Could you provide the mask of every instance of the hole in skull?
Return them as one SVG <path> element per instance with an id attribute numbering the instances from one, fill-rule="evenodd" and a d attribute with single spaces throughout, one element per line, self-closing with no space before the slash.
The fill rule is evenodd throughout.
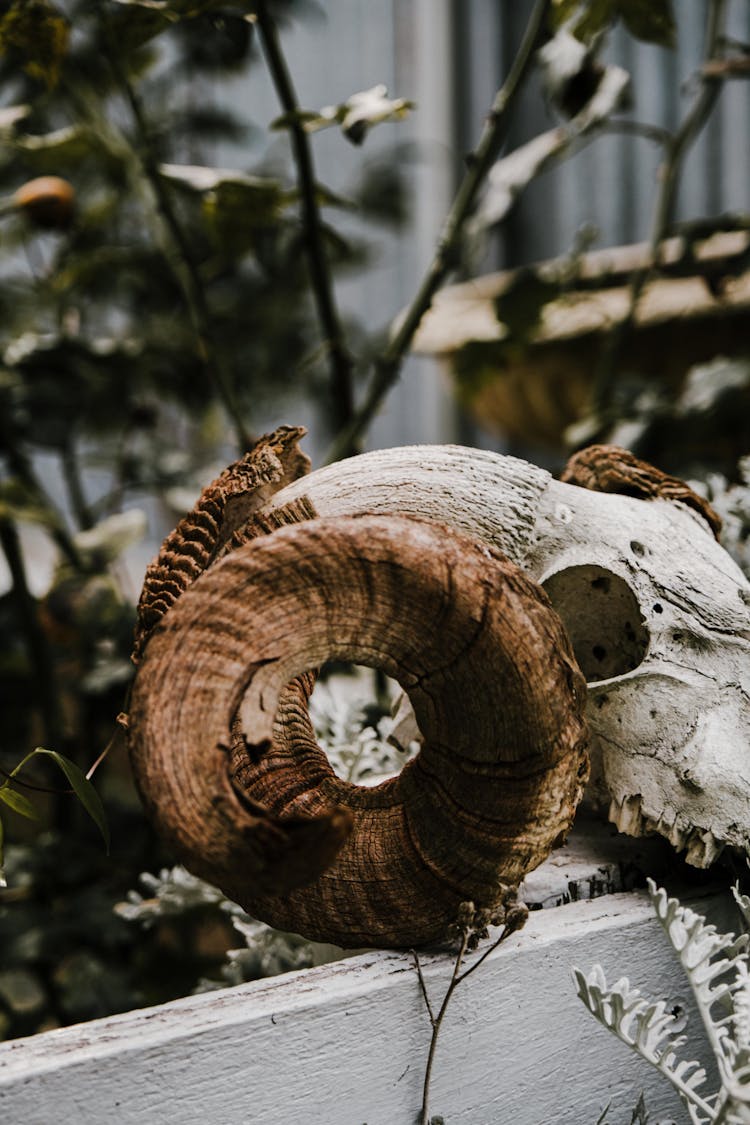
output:
<path id="1" fill-rule="evenodd" d="M 343 662 L 329 662 L 322 667 L 310 699 L 310 714 L 318 742 L 327 755 L 335 774 L 344 780 L 363 786 L 374 785 L 399 773 L 404 764 L 418 752 L 416 722 L 399 684 L 377 669 Z"/>
<path id="2" fill-rule="evenodd" d="M 602 567 L 594 565 L 582 565 L 568 568 L 552 575 L 542 584 L 567 631 L 577 660 L 588 683 L 621 675 L 635 668 L 642 662 L 648 646 L 649 635 L 642 618 L 637 601 L 631 589 L 623 579 Z"/>

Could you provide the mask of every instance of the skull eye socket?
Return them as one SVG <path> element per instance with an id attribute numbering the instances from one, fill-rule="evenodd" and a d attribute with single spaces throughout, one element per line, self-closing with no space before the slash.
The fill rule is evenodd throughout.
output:
<path id="1" fill-rule="evenodd" d="M 604 680 L 624 674 L 638 667 L 646 654 L 649 638 L 636 598 L 628 584 L 621 577 L 602 567 L 594 565 L 581 565 L 567 568 L 549 576 L 542 584 L 567 631 L 578 663 L 588 683 Z"/>

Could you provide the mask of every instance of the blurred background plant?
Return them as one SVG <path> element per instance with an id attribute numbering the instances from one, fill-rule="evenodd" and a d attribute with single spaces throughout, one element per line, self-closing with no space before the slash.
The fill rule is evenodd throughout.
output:
<path id="1" fill-rule="evenodd" d="M 407 78 L 402 89 L 365 81 L 341 95 L 338 74 L 312 60 L 332 105 L 298 99 L 284 44 L 309 24 L 328 37 L 355 6 L 299 0 L 4 0 L 0 5 L 0 548 L 0 690 L 5 718 L 0 767 L 6 776 L 40 743 L 85 773 L 112 747 L 96 778 L 111 829 L 112 855 L 103 855 L 95 824 L 39 755 L 13 786 L 40 817 L 35 825 L 5 801 L 8 888 L 0 892 L 0 1034 L 15 1035 L 181 995 L 205 980 L 239 980 L 313 956 L 294 938 L 277 939 L 172 866 L 141 814 L 115 718 L 127 698 L 134 606 L 145 564 L 163 535 L 216 471 L 279 421 L 305 421 L 313 431 L 312 452 L 341 456 L 369 443 L 457 439 L 526 455 L 555 469 L 573 445 L 609 436 L 665 468 L 692 476 L 724 515 L 727 547 L 749 567 L 750 485 L 748 450 L 747 215 L 699 214 L 687 231 L 677 204 L 680 179 L 726 84 L 746 77 L 750 34 L 729 33 L 726 0 L 706 0 L 705 29 L 684 76 L 671 63 L 683 22 L 692 37 L 697 17 L 659 1 L 538 0 L 532 5 L 389 3 L 367 19 L 389 19 L 401 71 L 376 58 L 386 77 Z M 594 269 L 586 255 L 601 234 L 586 220 L 547 245 L 548 193 L 564 160 L 614 138 L 657 149 L 643 180 L 658 170 L 646 247 Z M 314 696 L 318 735 L 344 775 L 362 783 L 399 768 L 404 755 L 390 743 L 385 685 L 361 691 L 361 679 L 328 677 L 329 693 Z M 693 315 L 688 360 L 664 382 L 650 374 L 686 337 L 684 319 L 635 349 L 655 284 L 675 283 L 696 276 L 707 301 Z M 672 93 L 670 122 L 640 121 L 644 91 L 625 69 L 643 51 L 658 59 Z M 451 134 L 450 173 L 438 183 L 410 141 L 419 114 Z M 438 391 L 434 372 L 398 380 L 412 343 L 449 366 L 453 390 Z M 491 52 L 501 88 L 467 95 L 473 53 Z M 380 270 L 380 304 L 342 299 L 357 278 Z M 471 283 L 472 317 L 461 286 L 433 297 L 449 276 L 466 277 L 500 265 L 509 269 Z M 569 323 L 584 325 L 551 366 L 555 317 Z M 591 337 L 582 305 L 599 286 L 606 314 Z M 427 267 L 419 279 L 410 232 L 429 213 L 432 225 L 421 242 Z M 407 66 L 419 54 L 430 56 L 431 82 L 420 91 Z M 718 232 L 741 240 L 717 258 L 700 250 Z M 451 84 L 435 60 L 452 50 L 461 79 Z M 553 268 L 526 268 L 541 244 Z M 249 952 L 232 957 L 238 925 Z M 409 302 L 390 335 L 383 324 Z M 400 273 L 382 262 L 396 248 Z"/>

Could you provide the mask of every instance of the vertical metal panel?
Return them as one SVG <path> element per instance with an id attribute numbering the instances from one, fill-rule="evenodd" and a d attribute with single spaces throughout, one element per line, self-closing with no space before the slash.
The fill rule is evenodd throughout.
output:
<path id="1" fill-rule="evenodd" d="M 545 174 L 527 190 L 508 223 L 499 263 L 510 265 L 566 253 L 583 223 L 595 225 L 600 246 L 645 239 L 648 235 L 656 190 L 660 148 L 648 140 L 627 135 L 604 135 L 560 166 Z M 707 4 L 677 4 L 678 42 L 674 51 L 637 41 L 619 26 L 610 37 L 605 58 L 625 67 L 632 76 L 632 109 L 624 115 L 674 131 L 686 113 L 696 90 L 696 75 L 702 61 Z M 687 219 L 747 208 L 750 147 L 747 143 L 750 108 L 750 96 L 746 82 L 727 83 L 718 106 L 704 132 L 690 149 L 680 182 L 675 218 Z M 556 123 L 555 115 L 544 108 L 538 88 L 530 84 L 530 92 L 521 100 L 511 140 L 515 145 Z M 746 4 L 730 4 L 729 34 L 746 43 L 750 37 L 750 18 Z M 507 15 L 510 5 L 504 4 L 503 32 L 513 40 L 503 48 L 512 53 L 521 31 Z M 489 103 L 493 91 L 488 89 L 485 96 Z"/>

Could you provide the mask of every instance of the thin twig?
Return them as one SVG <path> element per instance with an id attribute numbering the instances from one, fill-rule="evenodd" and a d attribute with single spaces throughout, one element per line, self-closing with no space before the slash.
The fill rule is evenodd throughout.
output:
<path id="1" fill-rule="evenodd" d="M 22 484 L 35 504 L 43 511 L 45 524 L 49 527 L 50 534 L 68 563 L 79 572 L 85 570 L 80 554 L 57 509 L 46 493 L 36 474 L 31 459 L 26 452 L 8 414 L 0 411 L 0 439 L 11 474 Z"/>
<path id="2" fill-rule="evenodd" d="M 418 956 L 415 951 L 414 957 L 418 972 L 423 995 L 426 1000 L 432 1026 L 432 1032 L 425 1072 L 423 1087 L 423 1098 L 420 1112 L 419 1125 L 429 1125 L 429 1099 L 431 1076 L 439 1033 L 451 998 L 460 979 L 460 970 L 470 937 L 470 931 L 467 927 L 462 933 L 461 942 L 454 964 L 452 976 L 437 1015 L 433 1016 L 431 1008 L 427 1000 L 427 996 Z"/>
<path id="3" fill-rule="evenodd" d="M 58 795 L 74 795 L 74 790 L 70 788 L 64 788 L 41 785 L 30 782 L 24 780 L 0 766 L 0 776 L 4 777 L 7 781 L 12 781 L 14 786 L 18 786 L 32 791 Z"/>
<path id="4" fill-rule="evenodd" d="M 61 452 L 61 458 L 63 474 L 72 510 L 80 529 L 85 530 L 90 529 L 94 523 L 93 515 L 86 499 L 81 478 L 75 443 L 74 435 L 70 433 L 66 436 Z"/>
<path id="5" fill-rule="evenodd" d="M 214 385 L 235 431 L 237 442 L 243 452 L 253 446 L 255 440 L 246 427 L 232 387 L 232 379 L 215 337 L 211 314 L 201 274 L 194 259 L 188 237 L 180 223 L 169 192 L 160 173 L 147 118 L 140 98 L 120 61 L 115 45 L 111 45 L 107 55 L 114 74 L 130 109 L 140 143 L 140 151 L 134 154 L 152 191 L 156 209 L 169 240 L 166 256 L 182 292 L 196 338 L 199 357 Z"/>
<path id="6" fill-rule="evenodd" d="M 516 927 L 511 925 L 505 924 L 499 937 L 490 945 L 486 948 L 479 958 L 458 977 L 456 984 L 459 984 L 480 967 L 485 960 L 502 944 L 511 933 L 515 932 Z"/>
<path id="7" fill-rule="evenodd" d="M 476 150 L 468 159 L 468 168 L 445 221 L 435 254 L 413 299 L 394 336 L 375 364 L 375 369 L 366 395 L 350 425 L 339 433 L 327 455 L 327 462 L 341 459 L 365 431 L 386 395 L 398 379 L 404 356 L 424 315 L 429 308 L 436 293 L 456 264 L 460 242 L 465 223 L 473 208 L 479 190 L 500 149 L 506 134 L 511 110 L 530 70 L 540 32 L 551 0 L 537 0 L 509 74 L 496 96 Z"/>
<path id="8" fill-rule="evenodd" d="M 626 119 L 611 118 L 601 124 L 601 129 L 605 132 L 631 135 L 652 141 L 666 149 L 672 143 L 673 135 L 669 130 L 649 123 Z"/>
<path id="9" fill-rule="evenodd" d="M 301 215 L 314 298 L 330 363 L 330 383 L 332 395 L 332 419 L 336 433 L 350 426 L 354 416 L 353 361 L 345 342 L 344 334 L 336 306 L 332 279 L 324 243 L 312 153 L 308 137 L 299 117 L 300 110 L 292 79 L 280 43 L 276 25 L 264 0 L 258 0 L 256 7 L 256 22 L 264 48 L 269 70 L 278 98 L 287 118 L 299 185 Z M 346 456 L 358 451 L 354 437 L 346 451 Z"/>
<path id="10" fill-rule="evenodd" d="M 639 303 L 645 287 L 657 268 L 661 243 L 666 238 L 672 221 L 679 178 L 686 155 L 706 123 L 717 100 L 723 84 L 719 75 L 704 72 L 705 68 L 699 72 L 700 87 L 685 117 L 665 148 L 665 159 L 659 171 L 659 183 L 652 216 L 647 262 L 631 277 L 628 307 L 624 316 L 611 331 L 605 345 L 593 392 L 593 408 L 596 415 L 606 417 L 618 357 L 634 323 Z M 704 51 L 704 63 L 714 59 L 722 41 L 727 0 L 711 0 L 708 10 Z"/>
<path id="11" fill-rule="evenodd" d="M 435 1023 L 435 1017 L 427 991 L 425 982 L 418 953 L 415 949 L 411 949 L 410 953 L 413 959 L 424 1002 L 427 1010 L 431 1025 L 434 1029 Z"/>
<path id="12" fill-rule="evenodd" d="M 415 950 L 411 951 L 418 977 L 421 992 L 431 1024 L 432 1032 L 425 1072 L 422 1103 L 418 1125 L 429 1125 L 429 1100 L 431 1077 L 439 1033 L 450 1001 L 457 987 L 482 965 L 489 956 L 512 934 L 522 928 L 529 913 L 525 905 L 516 901 L 514 889 L 505 911 L 505 919 L 499 936 L 467 969 L 461 972 L 463 961 L 469 946 L 473 947 L 476 940 L 487 933 L 485 926 L 470 903 L 473 917 L 461 924 L 461 941 L 455 960 L 452 975 L 436 1016 L 430 1002 L 418 954 Z"/>

